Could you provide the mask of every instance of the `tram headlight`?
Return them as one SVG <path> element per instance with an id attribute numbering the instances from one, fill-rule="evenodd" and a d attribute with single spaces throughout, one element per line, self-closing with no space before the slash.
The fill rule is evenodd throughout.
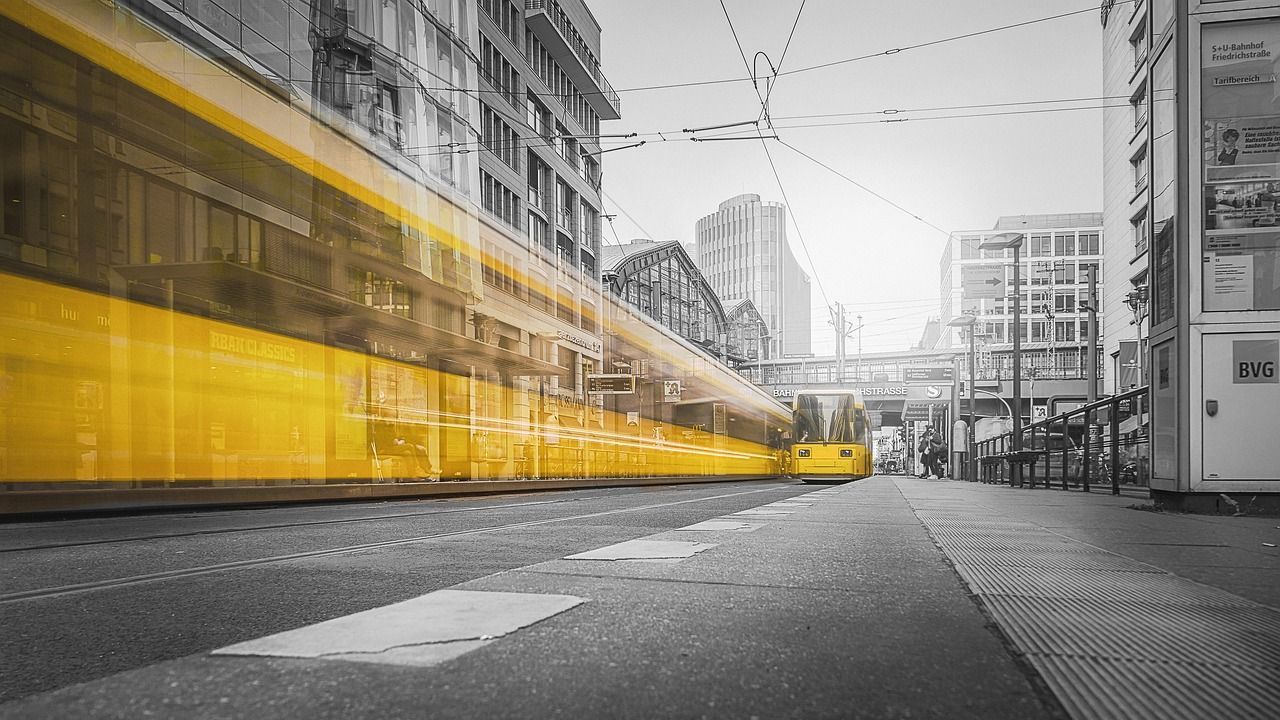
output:
<path id="1" fill-rule="evenodd" d="M 806 448 L 798 449 L 797 454 L 798 457 L 810 457 L 810 450 Z"/>

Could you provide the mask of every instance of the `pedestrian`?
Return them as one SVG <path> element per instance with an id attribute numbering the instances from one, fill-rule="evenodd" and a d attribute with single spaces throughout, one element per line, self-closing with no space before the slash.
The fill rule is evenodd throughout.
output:
<path id="1" fill-rule="evenodd" d="M 926 426 L 925 430 L 921 438 L 917 447 L 917 451 L 920 455 L 921 473 L 917 476 L 922 479 L 927 478 L 932 471 L 931 439 L 934 433 L 932 426 Z"/>
<path id="2" fill-rule="evenodd" d="M 945 475 L 945 471 L 944 464 L 947 458 L 948 446 L 942 434 L 935 432 L 930 438 L 930 455 L 932 463 L 929 471 L 939 479 L 942 479 Z"/>

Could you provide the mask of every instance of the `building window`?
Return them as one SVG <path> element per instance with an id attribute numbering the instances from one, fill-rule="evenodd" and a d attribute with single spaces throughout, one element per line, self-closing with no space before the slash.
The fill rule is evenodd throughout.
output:
<path id="1" fill-rule="evenodd" d="M 348 272 L 348 297 L 357 303 L 406 318 L 411 317 L 411 292 L 405 284 L 374 272 L 353 267 Z"/>
<path id="2" fill-rule="evenodd" d="M 517 195 L 503 184 L 482 170 L 481 174 L 482 188 L 482 207 L 514 229 L 519 229 L 519 199 Z"/>
<path id="3" fill-rule="evenodd" d="M 1147 149 L 1144 144 L 1130 160 L 1134 182 L 1134 190 L 1135 194 L 1142 192 L 1147 186 L 1149 170 Z"/>
<path id="4" fill-rule="evenodd" d="M 1094 232 L 1089 233 L 1080 233 L 1078 240 L 1078 255 L 1097 255 L 1101 253 L 1100 244 L 1100 233 Z"/>
<path id="5" fill-rule="evenodd" d="M 1069 256 L 1075 254 L 1075 235 L 1072 233 L 1055 233 L 1054 238 L 1054 253 L 1058 256 Z"/>
<path id="6" fill-rule="evenodd" d="M 510 0 L 480 0 L 479 4 L 481 9 L 491 19 L 494 24 L 518 49 L 522 46 L 519 40 L 519 31 L 523 26 L 520 12 Z"/>
<path id="7" fill-rule="evenodd" d="M 1146 59 L 1147 53 L 1147 40 L 1146 23 L 1143 21 L 1138 23 L 1134 32 L 1129 39 L 1134 63 L 1134 68 L 1136 69 L 1142 66 Z"/>
<path id="8" fill-rule="evenodd" d="M 499 94 L 518 110 L 520 106 L 520 75 L 495 46 L 486 38 L 482 34 L 481 39 L 481 71 L 486 80 L 497 89 Z"/>
<path id="9" fill-rule="evenodd" d="M 548 250 L 552 249 L 547 222 L 540 216 L 533 212 L 528 212 L 528 236 L 530 247 L 540 247 Z"/>
<path id="10" fill-rule="evenodd" d="M 1145 209 L 1140 215 L 1131 221 L 1132 237 L 1135 257 L 1140 256 L 1147 251 L 1149 227 L 1147 214 Z"/>
<path id="11" fill-rule="evenodd" d="M 1050 235 L 1032 235 L 1030 238 L 1030 256 L 1037 257 L 1050 256 L 1053 250 L 1052 243 L 1052 239 Z"/>
<path id="12" fill-rule="evenodd" d="M 1131 97 L 1130 100 L 1134 121 L 1135 132 L 1139 130 L 1147 123 L 1148 115 L 1148 106 L 1146 96 L 1146 86 L 1145 81 Z"/>
<path id="13" fill-rule="evenodd" d="M 519 154 L 520 146 L 519 137 L 515 130 L 503 120 L 501 116 L 486 105 L 482 103 L 482 140 L 487 148 L 514 170 L 519 171 Z"/>

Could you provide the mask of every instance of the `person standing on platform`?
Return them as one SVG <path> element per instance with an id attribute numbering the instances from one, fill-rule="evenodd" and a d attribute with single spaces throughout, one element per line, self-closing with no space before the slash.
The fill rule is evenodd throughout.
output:
<path id="1" fill-rule="evenodd" d="M 934 434 L 934 430 L 932 426 L 927 426 L 917 446 L 921 467 L 921 473 L 917 476 L 922 479 L 927 478 L 933 470 L 933 461 L 931 447 L 931 441 Z"/>

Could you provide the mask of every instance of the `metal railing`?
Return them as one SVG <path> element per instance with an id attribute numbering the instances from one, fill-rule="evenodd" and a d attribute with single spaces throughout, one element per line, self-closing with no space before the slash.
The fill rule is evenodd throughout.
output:
<path id="1" fill-rule="evenodd" d="M 1023 428 L 1022 449 L 1015 452 L 1012 430 L 977 442 L 978 479 L 985 483 L 1013 483 L 1013 465 L 1023 466 L 1022 478 L 1033 488 L 1042 481 L 1046 488 L 1058 485 L 1064 490 L 1075 488 L 1090 491 L 1094 485 L 1109 485 L 1112 494 L 1120 494 L 1121 486 L 1148 486 L 1150 477 L 1149 406 L 1148 388 L 1141 387 L 1089 404 L 1054 417 L 1030 424 Z"/>

